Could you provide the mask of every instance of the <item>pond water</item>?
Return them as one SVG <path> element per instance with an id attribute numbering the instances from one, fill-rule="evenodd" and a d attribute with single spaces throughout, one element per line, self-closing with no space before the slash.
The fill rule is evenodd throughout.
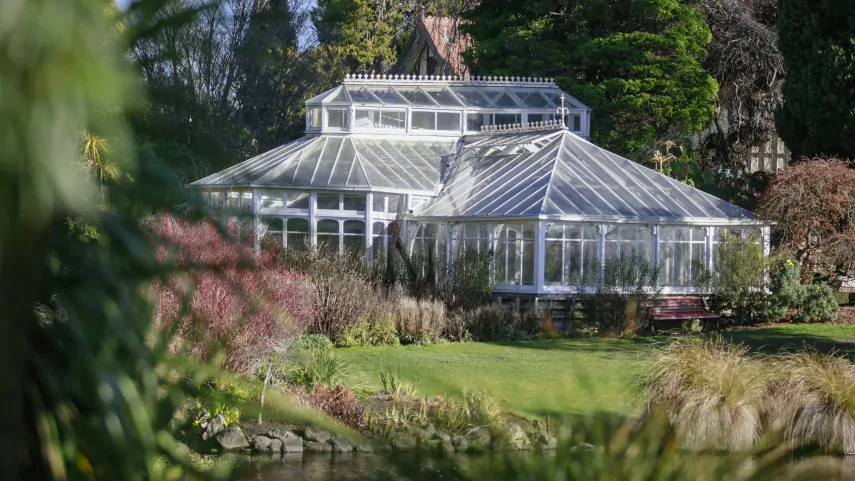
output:
<path id="1" fill-rule="evenodd" d="M 288 455 L 274 458 L 266 457 L 258 457 L 246 458 L 242 463 L 242 479 L 246 481 L 349 481 L 375 479 L 382 480 L 396 480 L 403 479 L 395 470 L 386 455 L 364 454 L 305 453 Z M 395 462 L 404 462 L 409 465 L 419 464 L 423 467 L 419 474 L 407 479 L 432 480 L 448 480 L 460 479 L 455 474 L 454 463 L 434 463 L 422 457 L 420 464 L 412 454 L 394 454 Z M 506 458 L 519 456 L 524 457 L 536 456 L 538 462 L 547 462 L 555 453 L 512 452 L 492 454 Z M 844 472 L 849 476 L 855 475 L 855 456 L 847 456 L 842 459 Z M 406 462 L 408 457 L 413 459 L 413 463 Z"/>
<path id="2" fill-rule="evenodd" d="M 243 472 L 242 479 L 248 481 L 344 481 L 374 479 L 401 479 L 390 462 L 389 455 L 359 453 L 349 454 L 306 453 L 301 454 L 284 455 L 276 458 L 264 457 L 247 458 L 242 464 Z M 455 463 L 449 462 L 452 458 L 433 456 L 424 456 L 418 461 L 415 454 L 393 454 L 395 462 L 402 462 L 410 466 L 423 465 L 419 475 L 413 478 L 422 480 L 427 479 L 448 480 L 458 478 L 454 475 Z M 524 457 L 535 456 L 544 460 L 553 455 L 531 452 L 512 452 L 481 455 L 470 455 L 458 454 L 450 456 L 467 456 L 472 459 L 482 456 Z"/>
<path id="3" fill-rule="evenodd" d="M 362 480 L 374 476 L 388 478 L 393 474 L 383 456 L 368 454 L 348 454 L 306 453 L 302 454 L 284 455 L 280 458 L 250 458 L 243 465 L 245 471 L 243 479 L 250 481 L 339 481 Z"/>

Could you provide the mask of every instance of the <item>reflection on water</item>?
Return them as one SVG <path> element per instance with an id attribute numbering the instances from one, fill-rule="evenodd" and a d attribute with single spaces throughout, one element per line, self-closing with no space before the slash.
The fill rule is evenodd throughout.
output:
<path id="1" fill-rule="evenodd" d="M 363 480 L 373 476 L 388 479 L 394 474 L 383 456 L 368 454 L 350 454 L 306 453 L 304 454 L 287 454 L 280 458 L 250 458 L 245 465 L 246 473 L 243 479 L 250 481 L 338 481 Z"/>
<path id="2" fill-rule="evenodd" d="M 382 480 L 389 479 L 393 480 L 402 479 L 395 471 L 385 454 L 355 454 L 306 453 L 304 454 L 290 454 L 274 458 L 248 458 L 242 464 L 243 468 L 242 479 L 248 481 L 345 481 L 375 479 Z M 452 480 L 458 478 L 454 464 L 426 462 L 419 463 L 410 464 L 423 466 L 417 479 Z M 510 452 L 508 453 L 494 453 L 486 456 L 502 456 L 506 462 L 514 458 L 535 456 L 536 463 L 548 463 L 555 460 L 555 453 Z M 842 471 L 848 475 L 855 473 L 855 456 L 845 456 L 841 458 L 829 457 L 820 457 L 809 460 L 792 460 L 795 464 L 806 461 L 819 462 L 825 461 L 842 462 Z M 395 462 L 406 461 L 405 457 L 415 457 L 410 454 L 399 454 L 393 454 Z M 743 468 L 751 468 L 753 463 L 750 458 Z M 709 457 L 704 455 L 696 456 L 699 461 Z M 430 458 L 435 462 L 441 458 Z"/>

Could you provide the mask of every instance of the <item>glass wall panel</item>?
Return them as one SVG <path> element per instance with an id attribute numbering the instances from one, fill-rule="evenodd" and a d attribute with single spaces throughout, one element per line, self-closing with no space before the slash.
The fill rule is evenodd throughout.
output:
<path id="1" fill-rule="evenodd" d="M 374 194 L 372 202 L 372 212 L 383 213 L 385 212 L 385 196 L 381 194 Z"/>
<path id="2" fill-rule="evenodd" d="M 518 124 L 522 122 L 522 114 L 504 113 L 498 113 L 494 115 L 493 121 L 490 123 L 496 125 Z"/>
<path id="3" fill-rule="evenodd" d="M 260 208 L 264 208 L 279 209 L 284 207 L 284 192 L 280 191 L 268 190 L 262 190 L 260 197 Z"/>
<path id="4" fill-rule="evenodd" d="M 534 249 L 534 224 L 505 224 L 495 226 L 494 250 L 495 254 L 495 282 L 499 285 L 533 285 Z"/>
<path id="5" fill-rule="evenodd" d="M 718 250 L 718 246 L 726 235 L 736 236 L 743 241 L 758 244 L 762 244 L 762 233 L 761 229 L 752 227 L 738 227 L 734 228 L 726 227 L 724 228 L 715 228 L 712 239 L 712 258 L 715 259 Z M 713 266 L 715 265 L 715 261 L 713 259 Z"/>
<path id="6" fill-rule="evenodd" d="M 348 128 L 348 109 L 328 108 L 327 111 L 327 117 L 328 127 L 333 128 L 345 129 Z"/>
<path id="7" fill-rule="evenodd" d="M 395 111 L 381 110 L 381 123 L 380 127 L 386 129 L 400 129 L 402 130 L 406 128 L 406 111 Z"/>
<path id="8" fill-rule="evenodd" d="M 706 254 L 706 228 L 678 227 L 665 226 L 660 228 L 659 241 L 660 275 L 660 283 L 665 286 L 676 287 L 692 287 L 693 278 L 703 272 L 706 268 L 705 264 Z"/>
<path id="9" fill-rule="evenodd" d="M 327 210 L 340 210 L 339 199 L 339 194 L 321 193 L 317 193 L 317 208 Z"/>
<path id="10" fill-rule="evenodd" d="M 309 109 L 309 128 L 321 128 L 322 124 L 321 115 L 321 106 L 310 106 Z"/>
<path id="11" fill-rule="evenodd" d="M 287 208 L 294 209 L 309 209 L 310 196 L 310 192 L 300 191 L 286 191 L 286 204 Z"/>
<path id="12" fill-rule="evenodd" d="M 387 196 L 387 213 L 392 214 L 399 214 L 403 205 L 403 200 L 401 196 L 395 195 Z"/>
<path id="13" fill-rule="evenodd" d="M 461 115 L 457 112 L 437 112 L 437 118 L 436 129 L 442 131 L 460 131 L 460 121 Z"/>
<path id="14" fill-rule="evenodd" d="M 453 238 L 453 250 L 455 257 L 463 255 L 472 256 L 486 256 L 489 252 L 489 245 L 488 228 L 487 224 L 475 223 L 468 223 L 456 226 L 455 234 Z"/>
<path id="15" fill-rule="evenodd" d="M 435 112 L 413 111 L 412 114 L 411 128 L 415 130 L 436 130 L 436 116 Z"/>
<path id="16" fill-rule="evenodd" d="M 366 195 L 362 194 L 351 195 L 346 193 L 343 197 L 343 209 L 350 211 L 366 211 Z"/>
<path id="17" fill-rule="evenodd" d="M 480 131 L 482 126 L 489 124 L 489 114 L 484 115 L 475 113 L 469 113 L 466 117 L 466 130 L 470 132 L 476 132 Z M 486 116 L 486 122 L 484 121 Z"/>
<path id="18" fill-rule="evenodd" d="M 522 113 L 501 113 L 480 112 L 476 113 L 467 113 L 467 132 L 480 131 L 482 125 L 498 125 L 518 123 L 522 122 Z"/>
<path id="19" fill-rule="evenodd" d="M 380 124 L 380 110 L 371 110 L 357 109 L 355 113 L 355 127 L 360 128 L 377 128 Z"/>
<path id="20" fill-rule="evenodd" d="M 623 258 L 625 259 L 630 258 L 633 254 L 651 263 L 652 253 L 653 234 L 651 228 L 644 226 L 622 225 L 624 226 L 608 226 L 606 236 L 606 260 L 613 261 Z"/>
<path id="21" fill-rule="evenodd" d="M 527 113 L 527 122 L 543 122 L 555 120 L 556 116 L 554 113 Z"/>
<path id="22" fill-rule="evenodd" d="M 578 286 L 585 284 L 595 284 L 597 280 L 598 260 L 597 248 L 598 244 L 596 226 L 583 224 L 547 223 L 545 243 L 546 249 L 544 280 L 546 285 Z"/>

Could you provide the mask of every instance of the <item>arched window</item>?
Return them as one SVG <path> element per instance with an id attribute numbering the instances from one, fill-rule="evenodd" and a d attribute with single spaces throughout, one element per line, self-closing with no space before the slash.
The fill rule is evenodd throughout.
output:
<path id="1" fill-rule="evenodd" d="M 303 248 L 309 246 L 310 231 L 310 227 L 308 219 L 302 218 L 290 218 L 285 220 L 285 239 L 286 245 L 290 248 Z"/>
<path id="2" fill-rule="evenodd" d="M 497 285 L 533 285 L 534 251 L 534 224 L 505 224 L 496 226 L 495 247 L 495 280 Z"/>
<path id="3" fill-rule="evenodd" d="M 360 255 L 364 256 L 365 250 L 365 225 L 363 221 L 353 220 L 344 221 L 343 229 L 342 248 L 345 255 Z"/>
<path id="4" fill-rule="evenodd" d="M 388 250 L 388 238 L 386 226 L 386 223 L 382 222 L 374 222 L 372 228 L 372 235 L 373 239 L 372 246 L 372 255 L 374 259 L 382 259 L 386 257 Z"/>
<path id="5" fill-rule="evenodd" d="M 319 249 L 327 251 L 331 253 L 338 253 L 340 249 L 339 243 L 340 239 L 339 225 L 339 221 L 335 220 L 326 219 L 317 221 L 317 240 Z"/>

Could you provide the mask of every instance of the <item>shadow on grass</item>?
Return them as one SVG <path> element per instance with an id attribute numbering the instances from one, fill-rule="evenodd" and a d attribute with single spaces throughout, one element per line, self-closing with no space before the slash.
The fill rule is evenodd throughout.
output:
<path id="1" fill-rule="evenodd" d="M 666 345 L 672 341 L 672 337 L 638 337 L 629 339 L 606 338 L 594 339 L 563 339 L 510 342 L 506 341 L 490 342 L 486 343 L 497 346 L 548 351 L 562 351 L 566 352 L 624 354 L 635 356 L 639 354 L 644 354 L 654 348 Z"/>
<path id="2" fill-rule="evenodd" d="M 837 340 L 832 338 L 795 332 L 788 332 L 771 328 L 744 330 L 728 332 L 721 334 L 729 342 L 746 344 L 752 351 L 771 354 L 786 351 L 797 351 L 811 348 L 823 353 L 835 352 L 850 358 L 855 358 L 855 340 Z"/>
<path id="3" fill-rule="evenodd" d="M 815 349 L 823 353 L 836 352 L 847 357 L 855 359 L 855 339 L 835 339 L 831 337 L 768 327 L 766 328 L 750 329 L 703 334 L 703 336 L 713 336 L 720 335 L 728 342 L 746 344 L 752 351 L 770 354 L 785 351 L 797 351 L 807 349 Z M 641 336 L 628 339 L 564 339 L 512 342 L 489 342 L 493 345 L 514 348 L 583 353 L 603 353 L 623 357 L 643 357 L 680 339 L 684 339 L 692 335 L 676 335 L 674 336 Z"/>

